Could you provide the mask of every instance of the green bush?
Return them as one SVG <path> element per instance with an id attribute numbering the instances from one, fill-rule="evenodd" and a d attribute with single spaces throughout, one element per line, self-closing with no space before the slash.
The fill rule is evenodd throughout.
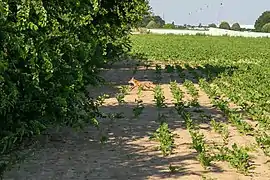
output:
<path id="1" fill-rule="evenodd" d="M 256 31 L 262 31 L 262 28 L 265 24 L 270 23 L 270 11 L 266 11 L 262 13 L 255 22 L 255 25 L 254 26 Z"/>
<path id="2" fill-rule="evenodd" d="M 152 29 L 160 27 L 159 26 L 156 22 L 152 20 L 153 21 L 150 21 L 146 27 L 148 29 Z"/>
<path id="3" fill-rule="evenodd" d="M 163 28 L 166 29 L 175 29 L 175 25 L 171 23 L 168 23 L 164 25 Z"/>
<path id="4" fill-rule="evenodd" d="M 266 24 L 262 27 L 262 32 L 270 33 L 270 23 L 268 23 Z"/>
<path id="5" fill-rule="evenodd" d="M 104 1 L 88 0 L 33 0 L 29 1 L 19 0 L 1 0 L 0 5 L 0 97 L 0 144 L 1 158 L 10 153 L 12 149 L 19 145 L 24 138 L 31 137 L 40 133 L 52 125 L 67 125 L 76 128 L 82 127 L 86 123 L 96 123 L 95 118 L 98 112 L 93 102 L 86 91 L 86 85 L 99 83 L 101 79 L 97 75 L 99 68 L 108 62 L 117 60 L 119 56 L 130 49 L 128 36 L 131 28 L 140 22 L 148 10 L 148 2 L 144 0 L 135 0 L 131 1 L 125 0 Z"/>
<path id="6" fill-rule="evenodd" d="M 217 28 L 217 25 L 214 23 L 212 23 L 208 25 L 209 29 L 211 26 L 213 28 Z"/>
<path id="7" fill-rule="evenodd" d="M 223 22 L 220 23 L 219 28 L 221 29 L 225 29 L 229 30 L 230 28 L 230 26 L 228 22 L 223 21 Z"/>
<path id="8" fill-rule="evenodd" d="M 241 28 L 239 24 L 240 23 L 234 23 L 231 27 L 232 30 L 236 31 L 240 31 L 241 29 Z"/>

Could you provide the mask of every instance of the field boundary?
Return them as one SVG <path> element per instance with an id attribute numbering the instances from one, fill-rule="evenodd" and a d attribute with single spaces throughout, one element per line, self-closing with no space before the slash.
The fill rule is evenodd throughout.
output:
<path id="1" fill-rule="evenodd" d="M 207 30 L 184 30 L 166 29 L 147 29 L 148 32 L 156 34 L 168 34 L 187 35 L 201 35 L 220 36 L 226 36 L 224 35 L 231 36 L 250 37 L 270 37 L 270 33 L 252 32 L 244 31 L 244 32 L 229 30 L 222 29 L 216 28 L 210 28 Z M 136 32 L 133 33 L 136 34 Z"/>

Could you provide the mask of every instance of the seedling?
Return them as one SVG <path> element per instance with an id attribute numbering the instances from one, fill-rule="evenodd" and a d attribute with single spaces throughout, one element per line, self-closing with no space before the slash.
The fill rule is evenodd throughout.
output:
<path id="1" fill-rule="evenodd" d="M 100 139 L 100 142 L 103 146 L 108 140 L 108 136 L 102 135 Z"/>
<path id="2" fill-rule="evenodd" d="M 165 100 L 164 92 L 163 91 L 160 85 L 157 85 L 154 90 L 154 98 L 156 105 L 156 107 L 161 108 L 166 107 Z"/>
<path id="3" fill-rule="evenodd" d="M 139 85 L 137 95 L 139 99 L 143 96 L 142 95 L 143 88 L 144 87 L 140 86 Z"/>
<path id="4" fill-rule="evenodd" d="M 119 104 L 121 104 L 125 103 L 124 97 L 126 96 L 124 95 L 127 95 L 130 89 L 130 87 L 126 85 L 122 85 L 124 86 L 120 86 L 119 91 L 120 92 L 116 94 L 116 98 Z"/>
<path id="5" fill-rule="evenodd" d="M 249 171 L 251 167 L 250 162 L 250 158 L 248 154 L 246 149 L 242 147 L 238 147 L 235 142 L 232 146 L 232 150 L 227 147 L 223 146 L 220 147 L 216 146 L 216 147 L 220 152 L 220 153 L 215 155 L 215 159 L 221 161 L 225 161 L 229 162 L 232 167 L 236 168 L 239 172 L 245 174 L 243 175 L 248 175 Z"/>
<path id="6" fill-rule="evenodd" d="M 218 122 L 217 122 L 213 119 L 211 119 L 210 123 L 212 128 L 213 128 L 214 131 L 222 135 L 223 140 L 224 144 L 228 144 L 228 140 L 229 134 L 228 128 L 224 123 Z"/>
<path id="7" fill-rule="evenodd" d="M 106 98 L 109 98 L 109 95 L 108 94 L 104 94 L 99 96 L 98 96 L 95 102 L 96 106 L 100 107 L 101 106 L 104 104 Z"/>
<path id="8" fill-rule="evenodd" d="M 199 96 L 198 91 L 195 87 L 193 83 L 189 80 L 185 80 L 183 84 L 187 89 L 189 94 L 192 96 L 192 99 L 190 103 L 191 106 L 199 106 L 198 100 Z"/>
<path id="9" fill-rule="evenodd" d="M 270 136 L 265 132 L 259 132 L 258 136 L 257 134 L 256 137 L 256 141 L 259 146 L 260 146 L 263 151 L 265 155 L 270 156 Z"/>
<path id="10" fill-rule="evenodd" d="M 136 105 L 135 109 L 134 107 L 133 110 L 133 117 L 136 118 L 140 115 L 141 115 L 142 112 L 144 108 L 144 105 L 142 104 L 143 102 L 144 101 L 135 99 Z"/>
<path id="11" fill-rule="evenodd" d="M 166 72 L 169 73 L 173 73 L 174 71 L 175 70 L 173 65 L 165 65 Z"/>
<path id="12" fill-rule="evenodd" d="M 130 86 L 126 85 L 122 85 L 121 87 L 120 85 L 119 92 L 125 95 L 127 95 L 130 90 Z"/>
<path id="13" fill-rule="evenodd" d="M 170 84 L 170 89 L 172 93 L 174 99 L 174 103 L 177 104 L 181 102 L 182 102 L 183 96 L 184 96 L 182 91 L 178 86 L 177 82 L 175 81 L 171 81 Z"/>
<path id="14" fill-rule="evenodd" d="M 156 64 L 155 70 L 156 76 L 157 81 L 160 81 L 162 77 L 162 75 L 161 77 L 162 69 L 161 65 Z"/>
<path id="15" fill-rule="evenodd" d="M 160 142 L 159 150 L 161 150 L 163 155 L 163 156 L 167 156 L 171 154 L 173 150 L 174 147 L 175 149 L 174 140 L 174 136 L 169 128 L 167 123 L 166 122 L 162 122 L 157 130 L 154 132 L 150 138 L 151 139 L 156 140 Z"/>
<path id="16" fill-rule="evenodd" d="M 169 167 L 170 174 L 171 173 L 175 173 L 179 172 L 184 169 L 182 166 L 175 166 L 170 164 Z"/>
<path id="17" fill-rule="evenodd" d="M 119 104 L 121 104 L 125 103 L 124 97 L 126 96 L 122 93 L 117 93 L 116 96 L 116 98 Z"/>

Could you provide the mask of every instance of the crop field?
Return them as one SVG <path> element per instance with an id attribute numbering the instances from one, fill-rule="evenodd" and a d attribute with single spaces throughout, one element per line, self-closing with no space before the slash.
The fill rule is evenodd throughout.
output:
<path id="1" fill-rule="evenodd" d="M 51 137 L 49 145 L 37 148 L 33 156 L 21 164 L 20 170 L 14 169 L 6 174 L 6 178 L 42 179 L 116 179 L 157 180 L 161 179 L 220 180 L 226 179 L 239 180 L 265 180 L 270 178 L 270 54 L 269 47 L 270 39 L 266 38 L 254 39 L 255 38 L 160 35 L 146 34 L 148 35 L 132 35 L 132 54 L 137 55 L 138 60 L 128 60 L 102 69 L 101 74 L 106 80 L 105 85 L 98 87 L 89 87 L 89 94 L 94 97 L 100 108 L 99 131 L 92 127 L 87 128 L 82 132 L 74 133 L 65 128 L 59 131 L 61 138 Z M 151 81 L 157 86 L 151 91 L 145 91 L 140 87 L 131 89 L 128 82 L 133 77 L 140 81 Z"/>

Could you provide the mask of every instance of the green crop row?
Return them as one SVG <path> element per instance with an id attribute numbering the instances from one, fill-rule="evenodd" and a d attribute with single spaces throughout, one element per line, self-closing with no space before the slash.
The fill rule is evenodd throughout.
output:
<path id="1" fill-rule="evenodd" d="M 268 50 L 269 38 L 254 38 L 232 37 L 191 36 L 165 35 L 148 34 L 146 35 L 133 35 L 131 36 L 133 46 L 132 53 L 144 55 L 144 57 L 150 60 L 158 60 L 169 61 L 169 63 L 177 63 L 182 62 L 201 66 L 202 67 L 195 66 L 193 70 L 199 70 L 208 76 L 207 80 L 216 84 L 235 102 L 240 105 L 253 114 L 258 114 L 262 117 L 269 116 L 270 108 L 270 90 L 269 86 L 270 82 L 270 51 Z"/>

